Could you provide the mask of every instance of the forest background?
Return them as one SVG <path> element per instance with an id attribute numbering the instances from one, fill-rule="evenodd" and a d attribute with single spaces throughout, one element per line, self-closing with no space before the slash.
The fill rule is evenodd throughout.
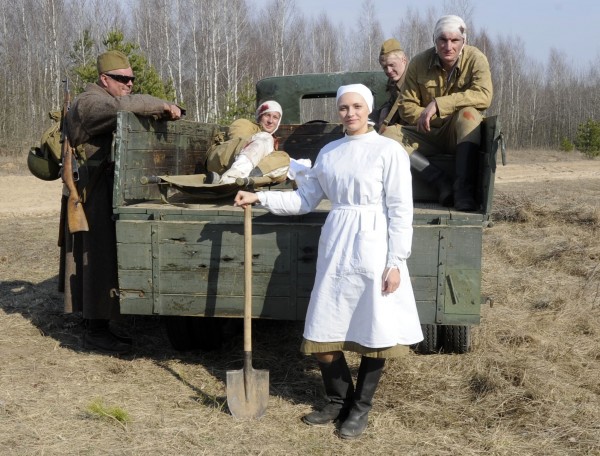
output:
<path id="1" fill-rule="evenodd" d="M 63 95 L 62 79 L 69 76 L 75 93 L 83 88 L 86 71 L 95 71 L 95 56 L 112 46 L 123 46 L 163 81 L 167 96 L 186 108 L 189 120 L 225 123 L 252 110 L 255 83 L 264 77 L 308 73 L 379 70 L 378 56 L 381 43 L 385 40 L 373 0 L 363 0 L 360 22 L 349 27 L 324 14 L 308 20 L 298 7 L 298 0 L 272 0 L 259 9 L 249 0 L 57 0 L 14 0 L 0 3 L 0 101 L 5 108 L 0 115 L 0 151 L 17 156 L 38 142 L 41 133 L 50 123 L 48 112 L 61 107 Z M 400 20 L 391 35 L 400 40 L 409 58 L 431 46 L 431 34 L 436 20 L 443 14 L 457 14 L 465 19 L 469 28 L 469 42 L 484 51 L 490 63 L 494 85 L 494 100 L 487 114 L 500 116 L 508 147 L 557 149 L 575 142 L 580 126 L 600 118 L 600 68 L 591 61 L 586 68 L 573 68 L 565 54 L 551 48 L 547 62 L 537 61 L 526 55 L 524 43 L 518 36 L 492 38 L 472 22 L 474 5 L 468 0 L 441 1 L 439 7 L 422 13 L 410 8 L 398 13 Z"/>

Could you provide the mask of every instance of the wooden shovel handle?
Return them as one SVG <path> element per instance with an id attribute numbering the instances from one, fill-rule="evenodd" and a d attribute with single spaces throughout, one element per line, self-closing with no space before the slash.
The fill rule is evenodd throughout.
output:
<path id="1" fill-rule="evenodd" d="M 251 205 L 247 205 L 244 210 L 244 297 L 244 352 L 252 352 L 251 334 L 252 306 L 252 209 Z"/>

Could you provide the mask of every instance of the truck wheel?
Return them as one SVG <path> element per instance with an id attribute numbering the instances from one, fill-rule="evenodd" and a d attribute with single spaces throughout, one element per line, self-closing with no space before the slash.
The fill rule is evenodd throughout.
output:
<path id="1" fill-rule="evenodd" d="M 184 316 L 167 316 L 165 320 L 167 335 L 173 348 L 179 351 L 185 351 L 197 349 L 209 351 L 220 348 L 223 342 L 223 327 L 224 323 L 223 319 L 217 318 L 196 317 Z"/>
<path id="2" fill-rule="evenodd" d="M 471 328 L 468 326 L 459 326 L 449 325 L 447 326 L 443 326 L 443 334 L 442 341 L 444 352 L 460 354 L 467 353 L 471 347 Z"/>
<path id="3" fill-rule="evenodd" d="M 424 354 L 429 354 L 438 353 L 440 348 L 440 326 L 433 324 L 422 324 L 421 326 L 424 338 L 422 341 L 415 345 L 414 349 L 417 353 Z"/>

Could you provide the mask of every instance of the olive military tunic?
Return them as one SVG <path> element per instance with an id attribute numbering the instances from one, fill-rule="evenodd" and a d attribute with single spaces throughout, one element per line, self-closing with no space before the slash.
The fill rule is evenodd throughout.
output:
<path id="1" fill-rule="evenodd" d="M 401 93 L 401 101 L 399 107 L 400 117 L 409 125 L 416 125 L 419 117 L 428 104 L 435 99 L 439 112 L 439 117 L 432 118 L 432 127 L 440 127 L 439 120 L 451 115 L 465 107 L 472 107 L 480 111 L 487 109 L 492 101 L 493 90 L 490 67 L 486 57 L 480 50 L 473 46 L 465 45 L 453 72 L 449 74 L 443 69 L 433 47 L 417 55 L 410 61 Z"/>

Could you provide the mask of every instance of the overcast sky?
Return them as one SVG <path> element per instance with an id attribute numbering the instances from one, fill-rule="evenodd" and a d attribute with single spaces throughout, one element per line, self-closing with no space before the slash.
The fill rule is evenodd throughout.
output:
<path id="1" fill-rule="evenodd" d="M 572 63 L 579 67 L 587 68 L 590 63 L 600 61 L 600 0 L 480 0 L 470 2 L 474 6 L 473 17 L 474 27 L 478 30 L 485 29 L 490 37 L 495 39 L 500 35 L 504 37 L 521 37 L 524 42 L 527 56 L 541 63 L 547 63 L 550 49 L 554 48 L 567 55 L 567 63 Z M 325 12 L 335 25 L 341 22 L 356 22 L 361 13 L 363 0 L 296 0 L 296 4 L 306 18 L 317 17 L 321 12 Z M 443 0 L 374 0 L 377 16 L 386 37 L 390 37 L 392 32 L 400 21 L 403 13 L 409 7 L 425 13 L 429 7 L 434 7 L 435 11 L 439 11 L 443 4 Z M 252 0 L 250 4 L 264 5 L 271 0 Z"/>

